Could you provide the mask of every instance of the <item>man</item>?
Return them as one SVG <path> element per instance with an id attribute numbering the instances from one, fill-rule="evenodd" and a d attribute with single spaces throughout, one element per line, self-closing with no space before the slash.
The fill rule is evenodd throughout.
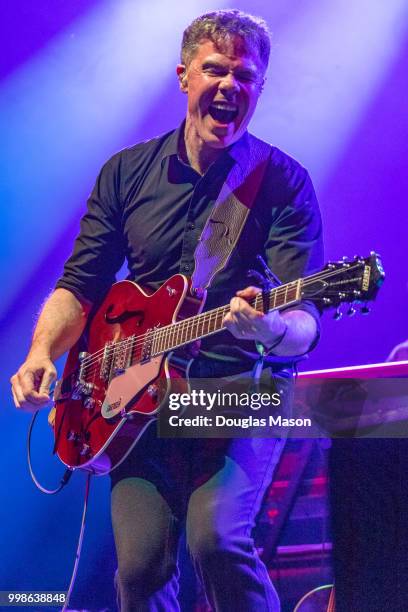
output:
<path id="1" fill-rule="evenodd" d="M 234 164 L 246 165 L 251 144 L 257 140 L 246 132 L 264 84 L 271 44 L 265 21 L 234 10 L 224 10 L 197 17 L 184 32 L 181 57 L 177 70 L 181 91 L 187 95 L 186 121 L 175 131 L 118 153 L 103 167 L 91 196 L 73 252 L 55 289 L 43 307 L 26 361 L 12 378 L 13 398 L 18 409 L 36 410 L 49 400 L 48 389 L 56 374 L 53 362 L 76 342 L 84 328 L 90 312 L 105 294 L 126 256 L 131 278 L 153 290 L 175 272 L 192 273 L 198 238 L 223 183 Z M 112 472 L 112 518 L 118 558 L 118 582 L 121 610 L 178 610 L 176 548 L 181 526 L 185 520 L 188 547 L 212 608 L 219 610 L 279 610 L 278 597 L 254 548 L 251 532 L 258 509 L 282 448 L 282 442 L 257 438 L 223 441 L 217 445 L 205 440 L 160 440 L 151 426 L 126 461 Z M 247 270 L 256 267 L 256 254 L 262 253 L 277 276 L 285 282 L 319 269 L 322 264 L 321 227 L 317 202 L 307 172 L 296 162 L 274 147 L 270 147 L 268 164 L 249 218 L 227 266 L 216 275 L 209 289 L 206 310 L 225 303 L 236 293 L 224 322 L 228 330 L 205 340 L 192 369 L 193 377 L 213 377 L 249 371 L 256 358 L 254 339 L 271 351 L 266 360 L 275 373 L 290 373 L 295 361 L 315 344 L 318 334 L 318 314 L 312 303 L 304 302 L 281 313 L 260 314 L 246 302 L 259 290 L 248 286 Z"/>

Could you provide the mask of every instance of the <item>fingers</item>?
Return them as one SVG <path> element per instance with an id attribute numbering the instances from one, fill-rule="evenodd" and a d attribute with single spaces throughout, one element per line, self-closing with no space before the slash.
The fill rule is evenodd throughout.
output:
<path id="1" fill-rule="evenodd" d="M 258 338 L 260 331 L 259 324 L 264 315 L 253 308 L 243 299 L 239 297 L 233 297 L 230 303 L 230 311 L 224 319 L 224 324 L 227 328 L 235 337 L 240 338 L 254 339 Z M 249 291 L 256 290 L 256 288 L 248 288 Z"/>
<path id="2" fill-rule="evenodd" d="M 14 403 L 17 408 L 31 412 L 37 410 L 45 405 L 49 402 L 49 390 L 52 382 L 56 377 L 56 371 L 51 361 L 49 361 L 40 367 L 30 367 L 26 364 L 23 364 L 16 374 L 11 377 L 10 381 L 12 385 L 12 394 Z"/>
<path id="3" fill-rule="evenodd" d="M 250 299 L 254 297 L 259 293 L 262 291 L 259 287 L 251 286 L 250 286 L 242 290 L 238 291 L 237 291 L 236 295 L 239 297 L 246 299 Z"/>
<path id="4" fill-rule="evenodd" d="M 17 395 L 12 386 L 12 394 L 14 403 L 16 407 L 17 408 L 21 408 L 21 403 L 19 399 L 18 400 Z"/>
<path id="5" fill-rule="evenodd" d="M 230 303 L 230 311 L 232 315 L 236 320 L 249 328 L 257 323 L 264 315 L 253 308 L 246 300 L 239 297 L 233 297 Z"/>
<path id="6" fill-rule="evenodd" d="M 20 383 L 16 374 L 12 379 L 12 394 L 14 403 L 16 408 L 26 411 L 32 412 L 39 409 L 41 406 L 41 402 L 38 404 L 38 400 L 32 399 L 28 396 L 26 397 L 22 390 Z"/>
<path id="7" fill-rule="evenodd" d="M 56 374 L 55 369 L 49 369 L 44 372 L 41 383 L 40 384 L 38 390 L 40 395 L 48 397 L 50 391 L 50 387 L 52 383 L 55 379 L 56 378 Z"/>

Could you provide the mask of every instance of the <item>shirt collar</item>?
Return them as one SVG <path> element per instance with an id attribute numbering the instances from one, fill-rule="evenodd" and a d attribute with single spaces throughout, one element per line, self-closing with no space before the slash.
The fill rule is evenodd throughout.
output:
<path id="1" fill-rule="evenodd" d="M 249 133 L 246 131 L 239 140 L 229 147 L 225 149 L 224 153 L 227 158 L 229 158 L 238 163 L 241 168 L 245 168 L 250 154 L 250 145 L 249 141 L 250 137 Z M 184 134 L 185 119 L 178 128 L 171 133 L 162 151 L 162 164 L 166 158 L 174 155 L 178 157 L 179 149 L 179 143 Z M 222 159 L 225 156 L 221 156 Z"/>
<path id="2" fill-rule="evenodd" d="M 181 125 L 176 129 L 172 132 L 170 134 L 162 150 L 162 162 L 168 157 L 174 155 L 178 156 L 179 147 L 178 143 L 180 138 L 184 132 L 184 120 Z"/>

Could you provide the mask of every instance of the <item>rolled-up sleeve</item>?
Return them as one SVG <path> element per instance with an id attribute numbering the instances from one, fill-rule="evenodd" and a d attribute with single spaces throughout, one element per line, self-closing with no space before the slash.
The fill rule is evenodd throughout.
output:
<path id="1" fill-rule="evenodd" d="M 117 154 L 104 165 L 97 179 L 93 190 L 87 202 L 87 210 L 81 220 L 79 234 L 75 241 L 73 251 L 66 263 L 62 275 L 56 284 L 56 288 L 64 288 L 69 290 L 80 298 L 84 298 L 93 303 L 100 301 L 106 292 L 115 280 L 115 276 L 124 261 L 125 253 L 122 228 L 122 210 L 120 181 L 121 155 Z"/>

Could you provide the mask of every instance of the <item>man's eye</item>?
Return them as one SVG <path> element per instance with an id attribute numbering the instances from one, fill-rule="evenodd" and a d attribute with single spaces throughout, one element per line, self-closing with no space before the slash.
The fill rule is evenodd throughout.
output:
<path id="1" fill-rule="evenodd" d="M 205 68 L 204 71 L 205 73 L 211 76 L 223 76 L 226 74 L 225 70 L 219 68 L 213 67 L 207 67 L 209 68 Z"/>
<path id="2" fill-rule="evenodd" d="M 237 74 L 236 77 L 239 81 L 243 82 L 250 83 L 256 82 L 257 78 L 254 74 L 250 73 L 245 73 L 241 74 Z"/>

